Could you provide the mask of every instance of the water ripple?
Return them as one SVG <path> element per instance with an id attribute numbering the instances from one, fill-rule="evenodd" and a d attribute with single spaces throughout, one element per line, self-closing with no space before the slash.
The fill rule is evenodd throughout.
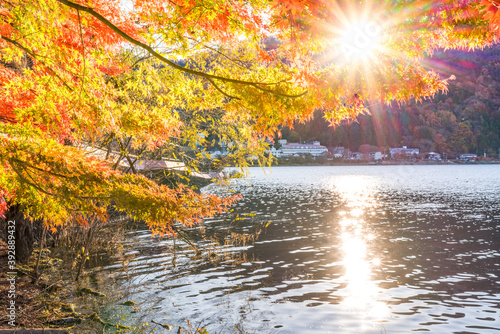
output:
<path id="1" fill-rule="evenodd" d="M 234 182 L 233 188 L 243 194 L 243 199 L 233 207 L 232 212 L 207 220 L 207 230 L 219 231 L 232 222 L 237 230 L 244 232 L 263 222 L 271 222 L 252 247 L 234 247 L 228 252 L 241 256 L 239 260 L 233 257 L 214 262 L 206 258 L 196 258 L 195 251 L 183 244 L 153 239 L 147 231 L 130 232 L 126 266 L 123 259 L 99 269 L 104 273 L 119 275 L 121 284 L 135 288 L 132 297 L 140 303 L 138 312 L 129 316 L 138 321 L 161 320 L 173 324 L 181 324 L 184 318 L 205 325 L 210 332 L 292 333 L 401 333 L 425 331 L 435 333 L 491 333 L 499 331 L 500 295 L 500 166 L 373 166 L 369 167 L 292 167 L 274 168 L 267 176 L 259 169 L 251 169 L 251 179 Z M 199 248 L 212 248 L 220 255 L 226 249 L 200 242 Z M 205 191 L 220 193 L 223 189 L 208 187 Z"/>

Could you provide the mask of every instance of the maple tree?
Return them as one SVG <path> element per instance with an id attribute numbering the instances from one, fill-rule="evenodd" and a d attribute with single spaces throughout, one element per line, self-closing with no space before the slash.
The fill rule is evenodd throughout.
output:
<path id="1" fill-rule="evenodd" d="M 71 217 L 80 216 L 85 225 L 85 215 L 91 212 L 106 220 L 106 209 L 111 206 L 147 223 L 156 233 L 175 233 L 175 223 L 191 226 L 206 216 L 225 210 L 238 196 L 224 198 L 198 193 L 183 185 L 161 185 L 139 173 L 134 166 L 141 159 L 158 156 L 185 160 L 189 170 L 196 170 L 200 154 L 188 156 L 181 148 L 188 146 L 193 150 L 206 143 L 205 136 L 211 133 L 231 148 L 230 161 L 243 166 L 251 154 L 264 161 L 265 139 L 272 138 L 281 125 L 290 125 L 297 120 L 308 120 L 319 108 L 332 123 L 365 111 L 365 100 L 377 100 L 387 102 L 426 98 L 446 89 L 446 80 L 419 64 L 422 58 L 439 48 L 482 48 L 498 41 L 500 14 L 497 1 L 481 0 L 402 1 L 260 0 L 133 0 L 123 3 L 107 0 L 1 0 L 0 8 L 0 213 L 8 215 L 17 207 L 27 219 L 41 219 L 49 229 L 62 225 Z M 381 27 L 383 37 L 370 60 L 350 61 L 339 52 L 339 32 L 348 21 L 367 18 Z M 83 146 L 102 149 L 107 154 L 100 160 Z"/>

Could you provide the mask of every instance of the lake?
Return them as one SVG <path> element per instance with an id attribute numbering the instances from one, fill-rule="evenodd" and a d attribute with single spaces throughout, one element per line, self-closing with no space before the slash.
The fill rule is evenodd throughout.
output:
<path id="1" fill-rule="evenodd" d="M 197 246 L 220 256 L 196 256 L 195 251 L 184 243 L 167 239 L 152 238 L 148 230 L 133 231 L 127 234 L 126 254 L 112 263 L 96 268 L 103 277 L 115 277 L 118 287 L 131 294 L 126 298 L 137 301 L 136 311 L 127 314 L 128 323 L 165 323 L 186 328 L 186 318 L 195 326 L 205 326 L 210 333 L 401 333 L 420 332 L 443 333 L 500 333 L 500 165 L 465 165 L 413 166 L 390 166 L 275 167 L 271 169 L 249 168 L 250 177 L 233 182 L 232 189 L 242 194 L 244 198 L 232 207 L 232 211 L 206 221 L 206 234 L 226 231 L 250 233 L 260 227 L 262 231 L 253 244 L 222 247 L 200 239 Z M 218 193 L 228 190 L 212 185 L 202 190 Z"/>

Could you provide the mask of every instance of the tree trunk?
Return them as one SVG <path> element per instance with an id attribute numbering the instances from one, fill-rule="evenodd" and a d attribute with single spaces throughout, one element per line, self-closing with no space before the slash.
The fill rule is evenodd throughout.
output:
<path id="1" fill-rule="evenodd" d="M 43 250 L 44 243 L 46 238 L 46 233 L 47 229 L 45 228 L 43 228 L 42 235 L 42 237 L 39 243 L 39 252 L 34 271 L 34 274 L 35 284 L 38 283 L 38 282 L 41 277 L 41 273 L 38 272 L 40 262 Z"/>
<path id="2" fill-rule="evenodd" d="M 15 226 L 14 235 L 15 239 L 15 257 L 17 262 L 25 264 L 27 263 L 33 250 L 35 238 L 34 235 L 33 223 L 30 219 L 26 219 L 22 213 L 22 209 L 20 205 L 14 205 L 9 207 L 9 210 L 5 214 L 6 227 L 7 237 L 12 230 L 13 229 L 7 230 L 8 226 Z M 8 223 L 13 222 L 15 223 Z"/>

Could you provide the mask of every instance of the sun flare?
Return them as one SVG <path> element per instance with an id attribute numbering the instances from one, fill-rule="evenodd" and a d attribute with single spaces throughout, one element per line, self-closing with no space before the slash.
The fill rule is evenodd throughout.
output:
<path id="1" fill-rule="evenodd" d="M 339 37 L 335 40 L 345 58 L 350 61 L 365 60 L 374 57 L 381 46 L 382 32 L 381 26 L 374 21 L 364 20 L 352 21 L 346 24 L 338 33 Z"/>

